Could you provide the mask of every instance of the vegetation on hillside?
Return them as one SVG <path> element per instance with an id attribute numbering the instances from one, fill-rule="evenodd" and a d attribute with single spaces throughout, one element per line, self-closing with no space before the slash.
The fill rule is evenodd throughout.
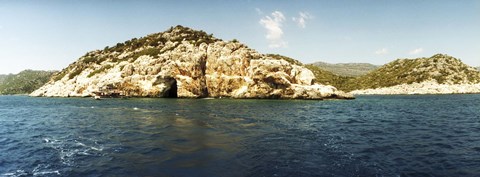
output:
<path id="1" fill-rule="evenodd" d="M 435 80 L 441 84 L 455 84 L 480 83 L 480 72 L 473 68 L 461 62 L 460 60 L 450 56 L 442 54 L 437 54 L 429 58 L 405 59 L 398 59 L 360 76 L 354 77 L 337 75 L 317 65 L 311 64 L 305 66 L 313 72 L 316 78 L 315 81 L 316 83 L 332 85 L 341 90 L 348 91 L 373 88 L 388 87 L 396 85 L 405 84 L 418 83 L 429 80 Z"/>
<path id="2" fill-rule="evenodd" d="M 0 74 L 0 84 L 3 82 L 8 75 L 6 75 Z"/>
<path id="3" fill-rule="evenodd" d="M 364 75 L 356 78 L 351 79 L 344 85 L 340 85 L 339 88 L 348 91 L 359 89 L 377 88 L 394 86 L 395 85 L 417 83 L 430 80 L 435 80 L 441 84 L 455 84 L 478 83 L 480 82 L 480 72 L 469 66 L 461 62 L 460 60 L 450 56 L 442 54 L 437 54 L 429 58 L 405 59 L 398 59 Z"/>
<path id="4" fill-rule="evenodd" d="M 316 65 L 308 64 L 309 65 L 305 65 L 305 67 L 312 71 L 315 77 L 315 78 L 314 82 L 317 83 L 326 85 L 330 85 L 334 86 L 338 88 L 348 83 L 347 82 L 353 77 L 344 76 L 340 76 L 332 73 L 332 72 L 324 70 Z"/>
<path id="5" fill-rule="evenodd" d="M 155 57 L 165 52 L 170 51 L 178 47 L 183 42 L 187 42 L 196 46 L 199 46 L 204 43 L 206 44 L 210 44 L 220 40 L 213 37 L 213 34 L 208 34 L 203 31 L 194 30 L 189 28 L 178 25 L 164 32 L 151 34 L 141 38 L 133 38 L 122 43 L 118 43 L 112 47 L 107 46 L 102 50 L 98 50 L 89 52 L 60 72 L 56 74 L 53 78 L 54 81 L 60 80 L 66 76 L 70 79 L 74 78 L 84 70 L 88 68 L 92 69 L 95 73 L 90 73 L 89 76 L 90 77 L 110 68 L 106 68 L 96 69 L 105 62 L 109 62 L 111 64 L 117 63 L 125 61 L 131 62 L 135 61 L 138 57 L 145 55 Z"/>
<path id="6" fill-rule="evenodd" d="M 322 62 L 316 62 L 311 64 L 317 66 L 320 68 L 324 70 L 332 72 L 334 74 L 341 76 L 345 76 L 354 77 L 363 75 L 373 70 L 378 68 L 379 66 L 367 63 L 341 63 L 333 64 Z"/>
<path id="7" fill-rule="evenodd" d="M 298 66 L 303 66 L 304 64 L 297 60 L 289 57 L 277 54 L 266 54 L 267 57 L 271 59 L 282 60 L 284 60 L 290 63 L 291 64 L 300 65 Z"/>
<path id="8" fill-rule="evenodd" d="M 3 80 L 0 84 L 0 94 L 26 94 L 30 93 L 39 88 L 49 81 L 50 77 L 53 75 L 54 71 L 41 71 L 29 70 L 25 70 L 17 74 L 4 75 Z"/>

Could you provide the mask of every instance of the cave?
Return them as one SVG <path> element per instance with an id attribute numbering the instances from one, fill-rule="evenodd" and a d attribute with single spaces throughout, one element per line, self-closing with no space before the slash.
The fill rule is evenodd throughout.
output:
<path id="1" fill-rule="evenodd" d="M 165 97 L 168 98 L 176 98 L 178 97 L 178 93 L 177 92 L 178 90 L 177 85 L 177 81 L 175 79 L 171 79 L 173 80 L 170 83 L 170 87 L 166 92 L 166 93 Z"/>

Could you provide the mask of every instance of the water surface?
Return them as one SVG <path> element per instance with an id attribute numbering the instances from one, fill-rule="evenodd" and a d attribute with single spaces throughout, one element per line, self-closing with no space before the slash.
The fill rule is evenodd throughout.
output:
<path id="1" fill-rule="evenodd" d="M 33 98 L 21 96 L 0 96 L 0 176 L 480 176 L 480 95 L 410 95 L 406 96 L 362 96 L 354 100 L 308 101 L 298 100 L 164 99 L 108 99 L 99 101 L 85 98 Z"/>

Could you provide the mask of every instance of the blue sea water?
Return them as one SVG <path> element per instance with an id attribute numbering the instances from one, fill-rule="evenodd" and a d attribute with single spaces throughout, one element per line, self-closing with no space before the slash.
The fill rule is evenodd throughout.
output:
<path id="1" fill-rule="evenodd" d="M 305 100 L 245 100 L 223 99 L 107 99 L 101 101 L 85 98 L 34 98 L 22 96 L 0 96 L 0 176 L 291 176 L 480 176 L 480 95 L 404 95 L 400 96 L 361 96 L 354 100 L 309 101 Z"/>

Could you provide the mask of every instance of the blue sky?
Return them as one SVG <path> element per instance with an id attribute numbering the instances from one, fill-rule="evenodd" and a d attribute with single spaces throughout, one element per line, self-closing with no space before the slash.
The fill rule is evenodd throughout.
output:
<path id="1" fill-rule="evenodd" d="M 14 0 L 6 1 L 0 0 L 0 74 L 15 73 L 25 69 L 59 70 L 67 66 L 89 51 L 114 45 L 132 38 L 163 31 L 178 24 L 212 33 L 218 38 L 226 40 L 236 39 L 262 53 L 276 53 L 295 58 L 305 63 L 323 61 L 332 63 L 355 62 L 364 62 L 376 64 L 384 64 L 398 58 L 428 57 L 437 53 L 445 53 L 458 58 L 471 66 L 480 66 L 480 0 L 447 1 L 441 0 L 338 0 L 320 1 L 279 0 L 263 1 L 256 0 L 234 1 L 122 1 L 88 1 L 73 0 L 69 1 L 41 0 L 34 1 Z"/>

